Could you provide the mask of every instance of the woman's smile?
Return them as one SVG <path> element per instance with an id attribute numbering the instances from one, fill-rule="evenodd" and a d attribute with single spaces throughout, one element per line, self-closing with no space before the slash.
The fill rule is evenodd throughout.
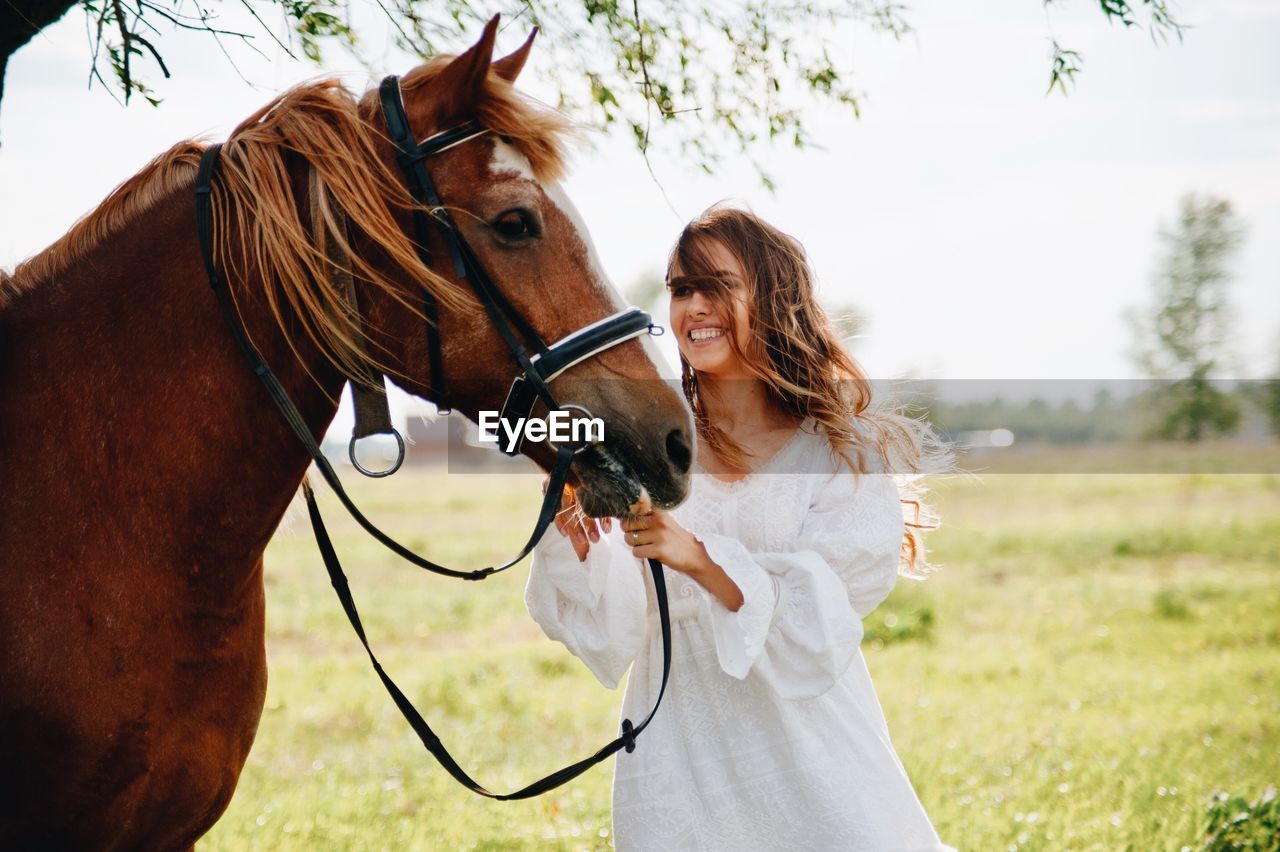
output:
<path id="1" fill-rule="evenodd" d="M 724 327 L 718 326 L 703 326 L 689 329 L 687 336 L 692 346 L 698 348 L 712 345 L 716 341 L 724 337 L 727 331 Z"/>

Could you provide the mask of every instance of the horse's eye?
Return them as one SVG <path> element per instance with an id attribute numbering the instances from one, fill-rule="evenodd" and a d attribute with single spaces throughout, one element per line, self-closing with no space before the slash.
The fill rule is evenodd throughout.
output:
<path id="1" fill-rule="evenodd" d="M 514 240 L 522 240 L 534 238 L 539 235 L 537 220 L 531 212 L 523 209 L 513 209 L 503 213 L 492 223 L 492 227 L 505 239 Z"/>

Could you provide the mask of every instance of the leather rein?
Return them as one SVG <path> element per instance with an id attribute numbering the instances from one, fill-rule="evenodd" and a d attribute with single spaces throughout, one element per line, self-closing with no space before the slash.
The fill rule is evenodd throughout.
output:
<path id="1" fill-rule="evenodd" d="M 456 276 L 468 283 L 519 367 L 501 411 L 503 421 L 527 417 L 540 399 L 549 411 L 585 408 L 558 404 L 548 384 L 563 371 L 629 339 L 662 332 L 646 312 L 633 306 L 585 327 L 548 346 L 493 281 L 447 211 L 424 164 L 431 156 L 490 132 L 471 121 L 418 141 L 411 134 L 397 75 L 383 79 L 379 92 L 384 119 L 414 202 L 415 246 L 425 266 L 432 264 L 427 244 L 433 230 L 443 238 Z M 425 570 L 448 577 L 479 581 L 509 568 L 525 558 L 548 529 L 559 509 L 572 461 L 585 446 L 559 446 L 537 522 L 519 554 L 502 565 L 467 571 L 445 567 L 421 556 L 383 532 L 356 507 L 297 408 L 239 322 L 229 291 L 215 265 L 212 230 L 212 193 L 222 145 L 210 145 L 201 158 L 195 188 L 197 230 L 205 271 L 233 338 L 280 413 L 344 507 L 364 530 L 399 557 Z M 633 752 L 638 735 L 650 724 L 665 694 L 671 666 L 671 627 L 663 569 L 657 560 L 648 560 L 656 596 L 663 643 L 663 679 L 653 708 L 639 725 L 623 719 L 620 736 L 591 755 L 511 793 L 495 793 L 478 784 L 458 764 L 409 699 L 384 670 L 370 646 L 348 582 L 322 518 L 310 483 L 304 479 L 303 490 L 316 540 L 337 596 L 378 677 L 425 747 L 457 781 L 479 795 L 500 800 L 528 799 L 560 786 L 623 749 Z M 384 394 L 357 379 L 351 379 L 358 415 L 350 450 L 354 462 L 354 441 L 369 434 L 393 433 L 400 454 L 391 469 L 375 473 L 356 465 L 366 475 L 386 476 L 398 469 L 404 457 L 404 441 L 391 425 Z M 423 287 L 431 389 L 441 412 L 448 413 L 436 300 L 427 286 Z M 354 306 L 354 290 L 345 296 Z M 509 454 L 521 452 L 518 443 Z"/>

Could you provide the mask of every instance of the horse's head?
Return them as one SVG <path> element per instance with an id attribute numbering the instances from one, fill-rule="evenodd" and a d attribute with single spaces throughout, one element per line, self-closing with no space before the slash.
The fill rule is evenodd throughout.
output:
<path id="1" fill-rule="evenodd" d="M 561 142 L 570 126 L 563 117 L 516 94 L 512 86 L 526 59 L 533 37 L 512 55 L 493 60 L 496 16 L 473 47 L 457 57 L 440 57 L 411 71 L 401 82 L 404 111 L 413 139 L 422 140 L 471 122 L 486 132 L 433 154 L 423 162 L 455 227 L 504 298 L 542 340 L 550 344 L 619 311 L 624 306 L 601 268 L 585 227 L 557 181 L 563 169 Z M 654 352 L 640 339 L 630 339 L 571 367 L 549 383 L 557 404 L 579 406 L 604 422 L 604 440 L 577 455 L 571 473 L 582 509 L 595 516 L 623 514 L 644 487 L 657 507 L 672 507 L 686 497 L 692 456 L 692 419 L 680 394 L 658 374 Z M 431 253 L 431 281 L 404 280 L 405 293 L 428 286 L 438 301 L 444 394 L 432 386 L 432 350 L 417 301 L 375 289 L 362 311 L 371 319 L 378 357 L 405 389 L 478 419 L 482 412 L 499 410 L 520 367 L 492 321 L 471 294 L 474 282 L 462 282 L 455 272 L 446 238 L 433 227 L 422 235 Z M 377 92 L 361 101 L 361 117 L 373 126 L 389 130 Z M 555 455 L 549 443 L 526 441 L 522 452 L 546 468 Z M 394 145 L 384 138 L 386 163 L 400 175 Z M 398 214 L 406 233 L 415 234 L 409 209 Z"/>

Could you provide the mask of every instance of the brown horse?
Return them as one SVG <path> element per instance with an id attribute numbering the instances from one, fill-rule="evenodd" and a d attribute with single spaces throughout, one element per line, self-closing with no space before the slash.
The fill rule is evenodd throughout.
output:
<path id="1" fill-rule="evenodd" d="M 201 145 L 185 141 L 156 159 L 47 250 L 0 277 L 0 456 L 5 474 L 0 496 L 0 848 L 186 849 L 194 844 L 226 808 L 256 733 L 265 691 L 263 552 L 307 469 L 309 459 L 238 352 L 205 277 L 197 244 L 192 191 Z M 350 368 L 373 362 L 405 388 L 428 399 L 428 352 L 419 308 L 426 285 L 439 302 L 448 403 L 471 417 L 499 407 L 515 372 L 509 353 L 445 261 L 424 266 L 409 236 L 411 208 L 373 92 L 358 100 L 332 81 L 289 90 L 239 126 L 225 145 L 214 201 L 218 265 L 229 282 L 243 325 L 318 436 L 331 420 Z M 477 44 L 457 58 L 439 57 L 403 78 L 406 110 L 418 139 L 470 119 L 492 131 L 433 158 L 432 173 L 466 238 L 508 297 L 545 340 L 555 340 L 620 308 L 571 207 L 556 186 L 565 120 L 517 94 L 512 86 L 530 47 L 494 61 L 495 18 Z M 692 423 L 681 398 L 663 382 L 640 342 L 633 340 L 573 368 L 554 382 L 556 398 L 581 404 L 605 421 L 605 449 L 572 471 L 583 502 L 597 514 L 620 514 L 643 485 L 659 507 L 677 504 L 687 493 Z M 345 310 L 318 240 L 343 245 L 359 286 L 359 317 Z M 314 217 L 309 186 L 318 178 L 324 193 Z M 552 456 L 541 443 L 528 453 L 545 466 Z"/>

